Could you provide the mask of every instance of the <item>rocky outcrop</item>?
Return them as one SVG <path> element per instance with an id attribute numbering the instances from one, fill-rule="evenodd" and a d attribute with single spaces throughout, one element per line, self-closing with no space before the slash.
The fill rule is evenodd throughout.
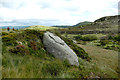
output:
<path id="1" fill-rule="evenodd" d="M 74 51 L 59 37 L 55 35 L 54 34 L 49 32 L 45 32 L 43 38 L 43 42 L 45 47 L 48 52 L 55 56 L 55 57 L 60 59 L 63 60 L 67 59 L 71 65 L 74 65 L 79 66 L 78 58 Z"/>

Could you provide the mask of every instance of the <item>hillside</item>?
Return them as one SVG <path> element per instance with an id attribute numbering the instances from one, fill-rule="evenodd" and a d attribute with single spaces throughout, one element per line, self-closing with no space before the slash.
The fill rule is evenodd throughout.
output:
<path id="1" fill-rule="evenodd" d="M 115 15 L 117 16 L 106 16 L 98 19 L 93 22 L 86 22 L 84 23 L 86 24 L 81 26 L 81 23 L 75 24 L 77 25 L 73 27 L 69 27 L 68 30 L 61 30 L 61 33 L 66 33 L 64 32 L 71 34 L 71 33 L 78 34 L 78 33 L 83 34 L 92 34 L 96 33 L 94 34 L 99 33 L 105 34 L 108 33 L 118 33 L 118 26 L 120 19 L 117 17 L 120 17 L 120 15 Z"/>
<path id="2" fill-rule="evenodd" d="M 120 17 L 120 15 L 116 16 L 118 15 L 114 16 L 109 16 L 103 17 L 94 21 L 94 23 L 88 26 L 86 26 L 84 27 L 90 28 L 96 30 L 101 30 L 106 31 L 117 32 L 118 30 L 118 23 L 120 19 L 117 17 Z"/>
<path id="3" fill-rule="evenodd" d="M 73 78 L 77 77 L 82 78 L 86 76 L 89 76 L 89 74 L 85 74 L 86 75 L 79 76 L 79 74 L 84 74 L 82 73 L 80 72 L 79 67 L 71 65 L 70 65 L 68 61 L 66 60 L 63 61 L 57 58 L 56 58 L 47 51 L 44 44 L 43 43 L 43 34 L 46 32 L 42 30 L 24 29 L 26 30 L 19 30 L 13 31 L 7 32 L 9 31 L 3 32 L 2 33 L 2 40 L 3 44 L 2 49 L 2 70 L 3 68 L 2 74 L 3 78 L 57 78 L 61 77 L 65 78 L 69 78 L 73 77 Z M 85 60 L 86 62 L 90 61 L 91 58 L 88 55 L 84 50 L 75 44 L 70 40 L 61 36 L 60 34 L 55 31 L 51 31 L 54 35 L 58 35 L 61 39 L 63 39 L 68 46 L 73 50 L 78 57 L 78 59 Z"/>
<path id="4" fill-rule="evenodd" d="M 94 21 L 91 25 L 85 26 L 85 27 L 98 28 L 112 28 L 113 26 L 117 26 L 120 19 L 117 17 L 120 17 L 120 15 L 115 15 L 117 16 L 106 16 L 98 19 Z"/>

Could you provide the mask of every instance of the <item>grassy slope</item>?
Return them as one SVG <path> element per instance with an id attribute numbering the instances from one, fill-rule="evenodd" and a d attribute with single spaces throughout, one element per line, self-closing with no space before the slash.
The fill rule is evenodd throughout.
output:
<path id="1" fill-rule="evenodd" d="M 43 33 L 39 33 L 42 31 L 30 30 L 19 30 L 11 33 L 6 33 L 8 34 L 2 35 L 5 37 L 2 37 L 4 42 L 2 50 L 2 56 L 3 54 L 2 63 L 2 72 L 3 78 L 51 78 L 55 77 L 60 78 L 58 77 L 65 78 L 72 78 L 77 77 L 81 78 L 90 76 L 89 75 L 89 72 L 85 73 L 84 72 L 84 68 L 80 67 L 81 68 L 77 67 L 68 65 L 67 62 L 63 62 L 58 59 L 55 58 L 50 55 L 45 51 L 44 52 L 43 47 L 41 41 L 41 40 L 39 41 L 38 39 L 41 39 L 41 34 Z M 30 54 L 32 55 L 27 55 L 27 54 L 23 56 L 24 52 L 21 53 L 19 52 L 16 53 L 16 50 L 14 49 L 16 44 L 13 44 L 14 41 L 15 43 L 15 40 L 22 42 L 26 49 L 22 50 L 23 51 L 27 49 L 30 50 Z M 32 39 L 34 41 L 36 42 L 39 49 L 35 51 L 34 49 L 33 51 L 32 47 L 29 47 L 28 45 Z M 13 34 L 17 34 L 16 39 L 13 39 L 12 36 Z M 13 50 L 11 54 L 10 50 L 12 49 L 15 50 L 13 54 Z M 57 73 L 59 75 L 53 75 Z M 9 41 L 7 40 L 8 38 L 9 40 Z M 86 60 L 84 61 L 83 59 L 84 63 Z M 9 43 L 10 41 L 11 43 Z M 12 39 L 14 40 L 11 40 Z M 36 41 L 37 40 L 37 43 Z"/>
<path id="2" fill-rule="evenodd" d="M 87 51 L 89 56 L 92 58 L 92 63 L 95 63 L 97 65 L 95 66 L 102 70 L 104 74 L 103 73 L 104 76 L 107 75 L 105 76 L 110 75 L 112 77 L 117 77 L 118 73 L 117 75 L 118 67 L 118 52 L 116 51 L 103 49 L 99 47 L 95 46 L 85 45 L 83 45 L 77 44 L 84 49 L 86 50 L 84 51 Z"/>
<path id="3" fill-rule="evenodd" d="M 73 66 L 69 67 L 64 66 L 64 69 L 67 69 L 63 71 L 57 76 L 53 76 L 49 74 L 45 73 L 45 75 L 42 71 L 42 70 L 46 64 L 47 63 L 56 62 L 57 64 L 59 60 L 54 58 L 50 58 L 49 56 L 45 58 L 41 58 L 29 55 L 23 56 L 14 54 L 10 54 L 7 50 L 6 52 L 8 53 L 4 53 L 3 56 L 3 61 L 2 74 L 4 78 L 51 78 L 55 77 L 60 78 L 75 78 L 79 77 L 84 78 L 82 77 L 86 78 L 91 77 L 89 78 L 94 78 L 100 76 L 98 77 L 111 78 L 117 78 L 117 74 L 116 70 L 117 64 L 117 52 L 112 51 L 98 48 L 89 46 L 85 46 L 81 45 L 79 46 L 83 48 L 89 53 L 89 55 L 92 59 L 92 61 L 91 62 L 87 62 L 87 61 L 80 58 L 79 57 L 79 61 L 80 65 L 79 68 Z M 109 52 L 109 56 L 107 53 L 104 52 Z"/>
<path id="4" fill-rule="evenodd" d="M 80 66 L 79 67 L 71 66 L 67 66 L 65 65 L 61 71 L 59 75 L 55 76 L 54 76 L 50 74 L 45 73 L 44 70 L 42 73 L 42 69 L 44 69 L 44 64 L 45 66 L 47 62 L 48 63 L 54 62 L 61 66 L 62 65 L 67 63 L 59 62 L 59 60 L 55 58 L 45 54 L 44 56 L 46 57 L 42 58 L 30 55 L 23 56 L 14 54 L 12 54 L 8 51 L 10 47 L 7 47 L 3 46 L 3 64 L 2 68 L 3 72 L 2 73 L 3 77 L 8 78 L 49 78 L 53 77 L 62 78 L 72 78 L 76 77 L 85 78 L 91 77 L 89 78 L 101 77 L 108 78 L 106 77 L 113 78 L 117 78 L 117 74 L 116 71 L 117 71 L 116 67 L 117 65 L 114 66 L 114 64 L 117 64 L 117 55 L 113 54 L 113 53 L 117 53 L 113 51 L 109 51 L 99 48 L 88 46 L 80 46 L 82 47 L 87 51 L 92 58 L 92 60 L 91 62 L 87 62 L 87 61 L 80 58 L 79 59 Z M 105 54 L 105 52 L 109 52 L 111 54 L 109 55 L 107 54 Z M 112 57 L 110 56 L 113 55 L 115 55 L 116 56 Z M 111 60 L 111 64 L 110 62 Z"/>
<path id="5" fill-rule="evenodd" d="M 92 64 L 97 68 L 101 71 L 98 71 L 98 70 L 94 73 L 99 74 L 99 72 L 103 72 L 104 74 L 102 75 L 107 76 L 108 76 L 108 75 L 112 77 L 117 77 L 118 75 L 117 71 L 118 73 L 118 52 L 117 51 L 104 49 L 101 47 L 99 47 L 92 44 L 94 43 L 89 42 L 88 41 L 86 45 L 84 45 L 78 44 L 78 46 L 82 47 L 88 54 L 92 59 L 91 65 Z M 107 36 L 104 34 L 85 34 L 88 35 L 94 35 L 98 37 L 98 40 L 100 37 Z M 73 39 L 74 36 L 78 36 L 74 34 L 67 34 L 67 38 Z M 66 36 L 66 34 L 61 35 L 64 36 Z M 81 35 L 84 36 L 86 35 Z"/>

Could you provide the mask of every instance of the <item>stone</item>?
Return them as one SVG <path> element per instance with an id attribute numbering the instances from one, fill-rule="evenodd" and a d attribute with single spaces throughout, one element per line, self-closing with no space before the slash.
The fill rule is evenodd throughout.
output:
<path id="1" fill-rule="evenodd" d="M 74 65 L 79 66 L 78 58 L 76 54 L 63 40 L 59 37 L 48 31 L 44 33 L 43 39 L 43 43 L 47 51 L 57 58 L 61 60 L 63 60 L 67 59 L 71 65 Z"/>

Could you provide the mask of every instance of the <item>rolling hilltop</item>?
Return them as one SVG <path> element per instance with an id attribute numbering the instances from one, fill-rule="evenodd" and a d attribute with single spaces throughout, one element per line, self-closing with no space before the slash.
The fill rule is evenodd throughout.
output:
<path id="1" fill-rule="evenodd" d="M 24 29 L 31 29 L 34 30 L 32 29 L 37 30 L 44 30 L 53 29 L 57 29 L 57 27 L 51 27 L 38 25 L 33 25 L 35 26 L 31 26 Z"/>

